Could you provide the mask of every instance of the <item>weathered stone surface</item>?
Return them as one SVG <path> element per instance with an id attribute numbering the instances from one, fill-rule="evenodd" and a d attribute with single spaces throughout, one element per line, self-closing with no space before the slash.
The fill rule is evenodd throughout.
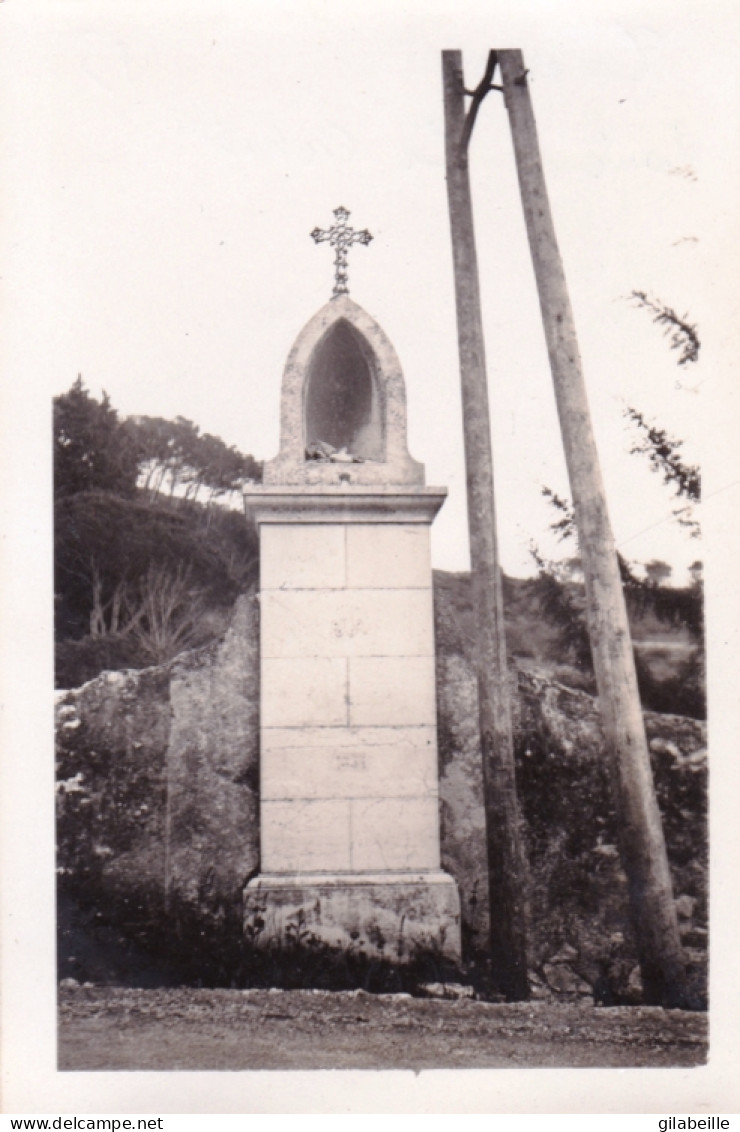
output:
<path id="1" fill-rule="evenodd" d="M 328 523 L 314 524 L 266 524 L 260 534 L 260 588 L 262 592 L 267 590 L 318 589 L 343 588 L 346 584 L 346 568 L 345 553 L 346 531 L 343 525 Z"/>
<path id="2" fill-rule="evenodd" d="M 352 868 L 351 853 L 352 844 L 351 805 L 349 799 L 291 799 L 287 800 L 263 800 L 261 807 L 261 872 L 284 873 L 348 871 Z"/>
<path id="3" fill-rule="evenodd" d="M 431 522 L 445 501 L 447 493 L 445 488 L 378 483 L 372 487 L 342 482 L 312 487 L 304 485 L 275 485 L 266 483 L 251 485 L 245 489 L 243 496 L 245 506 L 251 517 L 257 524 L 284 525 L 291 523 L 323 525 L 334 525 L 338 522 L 383 524 L 387 523 L 426 524 Z"/>
<path id="4" fill-rule="evenodd" d="M 476 996 L 474 988 L 470 986 L 466 986 L 455 983 L 446 983 L 434 982 L 420 985 L 418 989 L 425 997 L 431 998 L 453 1000 L 474 1000 Z"/>
<path id="5" fill-rule="evenodd" d="M 264 591 L 261 596 L 263 658 L 314 656 L 322 657 L 343 656 L 432 656 L 434 651 L 431 589 L 369 589 L 294 590 Z"/>
<path id="6" fill-rule="evenodd" d="M 532 967 L 541 972 L 557 949 L 568 943 L 578 955 L 568 963 L 571 975 L 588 983 L 596 997 L 604 1002 L 633 1001 L 634 985 L 627 985 L 636 960 L 629 919 L 626 882 L 619 858 L 614 813 L 609 793 L 597 700 L 534 669 L 511 674 L 516 686 L 514 722 L 517 777 L 531 877 Z M 488 926 L 488 905 L 485 833 L 477 726 L 477 686 L 471 663 L 460 654 L 438 657 L 439 742 L 441 767 L 442 863 L 460 885 L 464 928 L 469 944 L 484 948 Z M 692 907 L 693 919 L 681 921 L 687 934 L 707 927 L 706 726 L 695 720 L 646 712 L 645 722 L 674 885 L 681 912 Z M 701 1002 L 706 984 L 706 955 L 690 954 L 690 972 L 697 1003 Z"/>
<path id="7" fill-rule="evenodd" d="M 402 728 L 371 727 L 355 728 L 269 728 L 262 731 L 261 800 L 297 798 L 437 796 L 436 730 L 429 726 Z"/>
<path id="8" fill-rule="evenodd" d="M 436 725 L 436 713 L 434 678 L 434 656 L 351 657 L 349 661 L 349 694 L 350 724 L 356 726 L 383 725 L 387 726 Z"/>
<path id="9" fill-rule="evenodd" d="M 577 976 L 568 963 L 545 963 L 542 968 L 542 972 L 550 989 L 561 995 L 570 997 L 579 996 L 591 996 L 592 987 Z"/>
<path id="10" fill-rule="evenodd" d="M 430 529 L 427 525 L 395 523 L 391 524 L 353 524 L 346 527 L 347 585 L 357 588 L 387 588 L 391 587 L 431 589 L 430 554 Z"/>
<path id="11" fill-rule="evenodd" d="M 283 727 L 319 727 L 342 726 L 348 723 L 347 687 L 349 659 L 342 657 L 262 658 L 262 728 Z"/>
<path id="12" fill-rule="evenodd" d="M 341 523 L 323 521 L 312 523 L 272 523 L 263 525 L 260 544 L 260 590 L 368 589 L 415 588 L 431 589 L 429 527 L 421 523 Z"/>
<path id="13" fill-rule="evenodd" d="M 241 832 L 256 827 L 258 810 L 258 669 L 256 661 L 257 610 L 254 597 L 241 599 L 231 625 L 222 642 L 209 649 L 183 654 L 170 667 L 170 702 L 172 717 L 167 751 L 168 803 L 168 856 L 167 891 L 171 899 L 199 916 L 201 907 L 209 917 L 228 916 L 235 886 L 257 867 L 256 841 Z"/>
<path id="14" fill-rule="evenodd" d="M 421 797 L 356 799 L 352 801 L 352 868 L 359 871 L 438 870 L 440 864 L 438 802 L 435 794 Z"/>
<path id="15" fill-rule="evenodd" d="M 257 868 L 258 698 L 257 613 L 254 596 L 241 597 L 223 641 L 181 656 L 165 667 L 134 671 L 105 673 L 82 687 L 57 696 L 58 866 L 62 895 L 96 911 L 102 919 L 117 924 L 130 937 L 176 958 L 177 947 L 201 947 L 199 962 L 237 928 L 241 917 L 240 894 L 245 878 Z"/>
<path id="16" fill-rule="evenodd" d="M 298 937 L 308 946 L 322 944 L 404 963 L 430 952 L 456 961 L 460 954 L 460 925 L 459 900 L 456 886 L 448 875 L 439 871 L 418 873 L 408 872 L 394 876 L 384 872 L 362 876 L 352 874 L 329 877 L 302 873 L 299 877 L 261 875 L 250 882 L 245 893 L 244 916 L 245 937 L 255 946 L 269 948 Z"/>
<path id="17" fill-rule="evenodd" d="M 477 684 L 471 669 L 462 656 L 452 655 L 437 657 L 437 692 L 440 775 L 439 783 L 441 855 L 442 867 L 457 880 L 460 890 L 464 942 L 475 947 L 485 948 L 488 929 L 488 892 L 482 772 L 480 757 L 477 706 Z"/>

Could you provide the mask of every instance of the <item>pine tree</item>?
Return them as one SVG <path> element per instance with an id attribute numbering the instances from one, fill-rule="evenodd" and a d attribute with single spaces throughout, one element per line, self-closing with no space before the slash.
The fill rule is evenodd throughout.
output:
<path id="1" fill-rule="evenodd" d="M 111 405 L 108 396 L 104 391 L 101 402 L 92 397 L 85 387 L 80 375 L 67 393 L 54 398 L 53 416 L 54 438 L 54 493 L 57 498 L 72 495 L 82 491 L 107 491 L 123 496 L 131 496 L 135 493 L 138 471 L 137 453 L 126 429 Z"/>

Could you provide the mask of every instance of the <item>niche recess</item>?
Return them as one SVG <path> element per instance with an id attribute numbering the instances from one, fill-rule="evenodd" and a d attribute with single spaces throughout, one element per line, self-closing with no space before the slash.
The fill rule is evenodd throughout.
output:
<path id="1" fill-rule="evenodd" d="M 385 440 L 378 385 L 372 361 L 372 351 L 359 332 L 343 319 L 333 324 L 319 342 L 311 359 L 306 387 L 305 424 L 307 445 L 323 442 L 369 461 L 385 461 Z"/>

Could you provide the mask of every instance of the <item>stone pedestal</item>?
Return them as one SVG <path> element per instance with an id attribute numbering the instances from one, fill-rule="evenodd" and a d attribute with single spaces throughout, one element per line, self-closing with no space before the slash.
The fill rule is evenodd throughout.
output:
<path id="1" fill-rule="evenodd" d="M 441 871 L 400 873 L 265 875 L 251 882 L 245 891 L 245 932 L 252 939 L 255 924 L 261 925 L 256 942 L 266 945 L 295 937 L 315 939 L 341 949 L 403 964 L 419 956 L 431 954 L 456 961 L 460 959 L 459 898 L 455 883 L 449 875 Z"/>
<path id="2" fill-rule="evenodd" d="M 299 930 L 327 943 L 407 962 L 423 949 L 455 959 L 460 956 L 459 901 L 454 881 L 440 870 L 435 678 L 430 526 L 446 492 L 423 486 L 423 470 L 405 452 L 405 414 L 388 420 L 389 390 L 383 383 L 384 358 L 363 339 L 370 362 L 376 451 L 381 456 L 395 443 L 398 460 L 311 465 L 304 456 L 305 432 L 295 440 L 289 427 L 279 457 L 266 469 L 265 484 L 250 490 L 245 500 L 259 527 L 261 554 L 261 694 L 261 871 L 245 889 L 245 932 L 254 942 L 274 945 Z M 289 360 L 282 415 L 300 421 L 286 395 L 303 405 L 312 371 L 309 352 L 302 381 Z M 324 371 L 331 363 L 331 340 L 319 353 Z M 342 299 L 343 322 L 359 308 Z M 388 435 L 403 425 L 401 439 Z"/>

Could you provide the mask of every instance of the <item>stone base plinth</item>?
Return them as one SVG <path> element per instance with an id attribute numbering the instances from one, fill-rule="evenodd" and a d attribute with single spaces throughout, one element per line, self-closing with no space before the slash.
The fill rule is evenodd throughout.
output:
<path id="1" fill-rule="evenodd" d="M 456 884 L 450 876 L 440 870 L 431 872 L 327 875 L 323 874 L 258 875 L 244 889 L 244 928 L 246 938 L 259 947 L 289 945 L 298 938 L 307 946 L 317 940 L 330 946 L 387 959 L 393 963 L 407 963 L 425 954 L 433 954 L 457 963 L 461 957 L 459 897 Z"/>

